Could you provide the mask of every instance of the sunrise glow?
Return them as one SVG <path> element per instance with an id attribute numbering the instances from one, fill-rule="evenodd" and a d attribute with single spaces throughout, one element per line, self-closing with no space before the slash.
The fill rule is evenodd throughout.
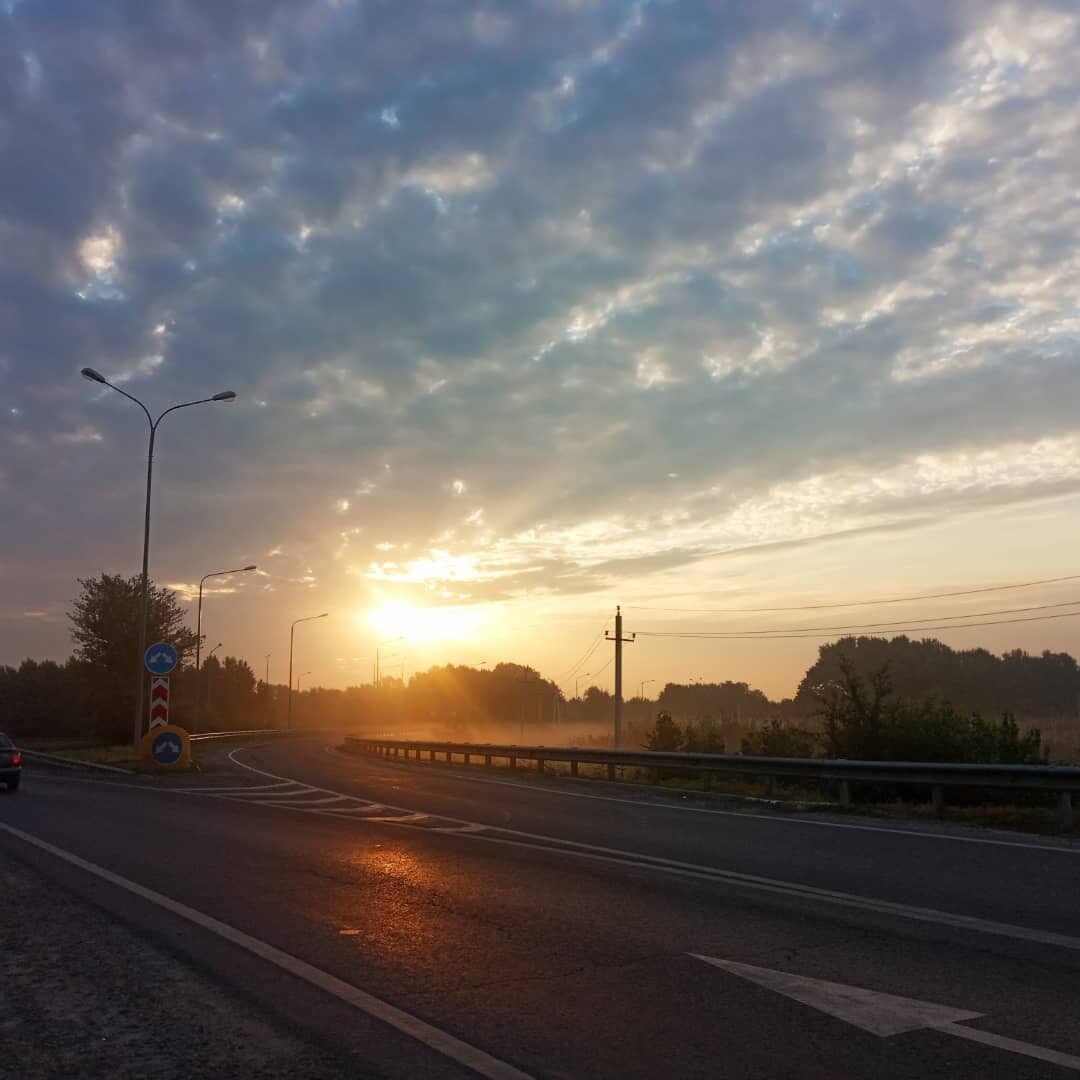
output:
<path id="1" fill-rule="evenodd" d="M 436 642 L 467 641 L 475 637 L 487 620 L 479 609 L 467 607 L 425 607 L 402 602 L 392 601 L 383 603 L 365 613 L 365 622 L 379 634 L 389 638 L 400 638 L 415 644 Z"/>

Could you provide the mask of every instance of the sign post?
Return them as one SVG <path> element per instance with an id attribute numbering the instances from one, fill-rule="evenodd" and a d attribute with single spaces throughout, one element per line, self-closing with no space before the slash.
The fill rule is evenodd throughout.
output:
<path id="1" fill-rule="evenodd" d="M 169 723 L 170 680 L 169 675 L 176 667 L 179 659 L 176 649 L 168 643 L 159 642 L 150 646 L 144 654 L 144 664 L 151 676 L 150 685 L 149 731 L 142 738 L 141 755 L 144 762 L 157 768 L 168 769 L 185 769 L 190 767 L 190 747 L 188 735 L 184 729 Z"/>

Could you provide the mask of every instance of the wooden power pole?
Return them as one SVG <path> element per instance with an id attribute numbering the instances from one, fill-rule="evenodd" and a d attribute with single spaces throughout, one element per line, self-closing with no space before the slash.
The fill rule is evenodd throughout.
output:
<path id="1" fill-rule="evenodd" d="M 614 642 L 615 650 L 614 661 L 615 665 L 614 708 L 614 748 L 620 748 L 622 739 L 622 707 L 623 703 L 622 684 L 622 644 L 634 642 L 636 635 L 632 634 L 628 639 L 624 637 L 622 631 L 622 623 L 621 606 L 617 606 L 615 621 L 615 632 L 613 637 L 609 631 L 605 633 L 606 640 Z"/>

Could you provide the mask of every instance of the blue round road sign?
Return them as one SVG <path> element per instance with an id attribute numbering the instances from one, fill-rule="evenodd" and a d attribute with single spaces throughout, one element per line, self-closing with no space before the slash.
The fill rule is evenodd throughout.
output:
<path id="1" fill-rule="evenodd" d="M 176 649 L 170 644 L 163 642 L 152 644 L 144 653 L 144 661 L 146 669 L 153 675 L 164 676 L 172 672 L 178 664 L 178 655 Z"/>
<path id="2" fill-rule="evenodd" d="M 172 765 L 179 759 L 183 751 L 181 738 L 172 732 L 162 732 L 153 739 L 151 746 L 151 755 L 156 762 L 163 765 Z"/>

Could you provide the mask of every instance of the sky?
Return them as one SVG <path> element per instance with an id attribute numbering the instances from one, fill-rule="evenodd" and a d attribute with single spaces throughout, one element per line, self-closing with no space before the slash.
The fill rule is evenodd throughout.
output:
<path id="1" fill-rule="evenodd" d="M 379 641 L 390 672 L 438 663 L 528 662 L 572 692 L 574 676 L 611 688 L 610 645 L 587 652 L 623 604 L 627 633 L 780 630 L 945 618 L 1080 600 L 1080 580 L 1018 590 L 837 611 L 735 612 L 914 595 L 1080 575 L 1080 183 L 1080 12 L 1074 2 L 811 2 L 295 0 L 0 0 L 0 664 L 70 652 L 66 612 L 81 576 L 139 571 L 148 424 L 136 405 L 78 375 L 89 364 L 153 411 L 232 388 L 238 400 L 169 414 L 157 434 L 151 573 L 190 601 L 203 573 L 256 563 L 257 572 L 208 582 L 204 612 L 207 641 L 284 681 L 290 620 L 327 610 L 329 618 L 297 628 L 297 670 L 326 687 L 368 680 Z M 642 637 L 626 649 L 627 695 L 644 681 L 744 679 L 776 696 L 792 693 L 822 639 L 716 640 Z M 955 647 L 1080 649 L 1080 616 L 936 632 Z"/>

